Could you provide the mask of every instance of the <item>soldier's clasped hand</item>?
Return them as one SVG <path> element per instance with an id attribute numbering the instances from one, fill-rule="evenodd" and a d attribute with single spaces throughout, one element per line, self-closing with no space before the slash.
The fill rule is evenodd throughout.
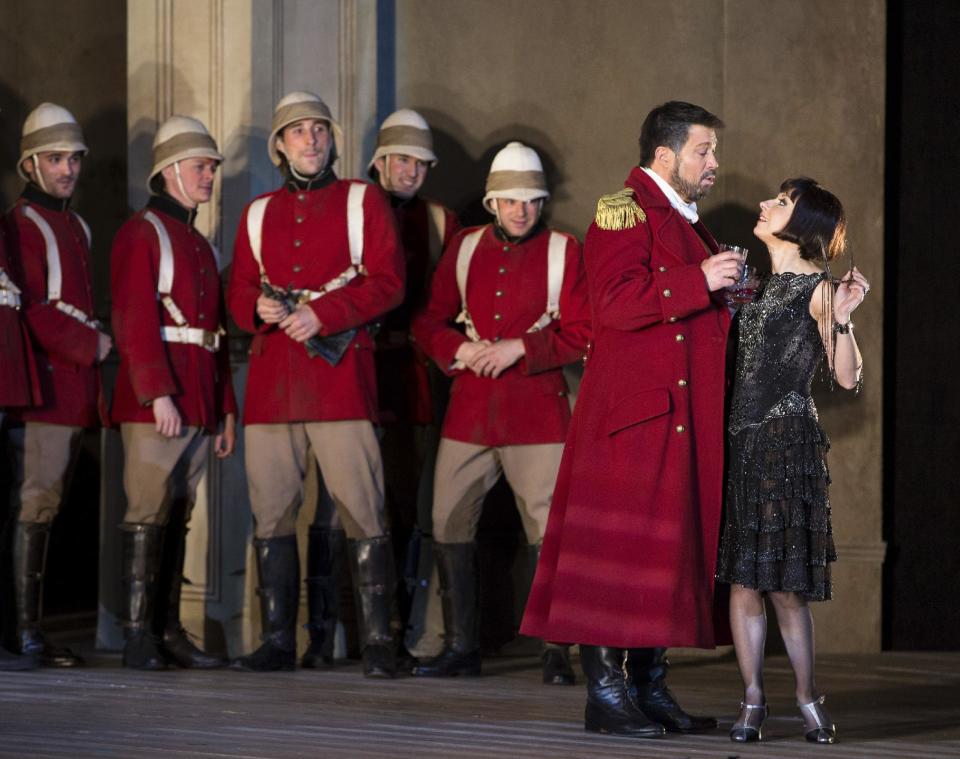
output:
<path id="1" fill-rule="evenodd" d="M 309 305 L 300 304 L 295 311 L 279 322 L 279 327 L 284 330 L 289 337 L 297 342 L 302 343 L 319 333 L 321 326 L 321 322 Z"/>
<path id="2" fill-rule="evenodd" d="M 256 309 L 257 315 L 264 323 L 271 324 L 276 324 L 280 322 L 288 316 L 287 308 L 280 302 L 261 294 L 256 301 Z"/>

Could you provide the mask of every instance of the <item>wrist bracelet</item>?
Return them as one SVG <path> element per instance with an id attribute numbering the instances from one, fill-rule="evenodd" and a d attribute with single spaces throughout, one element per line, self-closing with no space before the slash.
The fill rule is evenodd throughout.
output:
<path id="1" fill-rule="evenodd" d="M 835 333 L 840 334 L 849 334 L 854 327 L 853 321 L 849 321 L 844 324 L 836 323 L 834 327 Z"/>

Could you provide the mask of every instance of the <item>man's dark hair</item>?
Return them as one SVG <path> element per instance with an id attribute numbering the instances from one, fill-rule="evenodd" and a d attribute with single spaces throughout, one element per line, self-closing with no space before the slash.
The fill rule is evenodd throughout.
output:
<path id="1" fill-rule="evenodd" d="M 831 260 L 843 254 L 846 244 L 846 221 L 844 208 L 837 197 L 825 189 L 814 180 L 806 177 L 798 177 L 784 180 L 779 191 L 788 195 L 794 203 L 793 212 L 785 227 L 774 235 L 778 238 L 795 244 L 799 247 L 801 258 L 813 261 Z"/>
<path id="2" fill-rule="evenodd" d="M 718 129 L 725 126 L 721 119 L 700 106 L 680 101 L 669 101 L 652 110 L 644 121 L 639 139 L 640 151 L 640 165 L 649 167 L 654 160 L 656 148 L 664 145 L 678 154 L 686 143 L 691 125 L 699 125 L 714 129 Z"/>

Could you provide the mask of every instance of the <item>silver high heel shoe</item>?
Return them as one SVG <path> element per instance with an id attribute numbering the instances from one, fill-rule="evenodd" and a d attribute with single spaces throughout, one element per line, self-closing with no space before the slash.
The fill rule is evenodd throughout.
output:
<path id="1" fill-rule="evenodd" d="M 810 742 L 821 744 L 832 744 L 836 742 L 836 727 L 823 705 L 825 697 L 821 696 L 809 704 L 798 704 L 804 723 L 805 739 Z"/>
<path id="2" fill-rule="evenodd" d="M 731 728 L 729 735 L 732 742 L 753 742 L 762 740 L 762 731 L 764 723 L 769 714 L 769 707 L 765 704 L 752 705 L 741 702 L 739 716 Z"/>

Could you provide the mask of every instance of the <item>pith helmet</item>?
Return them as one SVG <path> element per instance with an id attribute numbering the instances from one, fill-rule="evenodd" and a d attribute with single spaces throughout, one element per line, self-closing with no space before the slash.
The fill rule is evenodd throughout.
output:
<path id="1" fill-rule="evenodd" d="M 153 141 L 152 150 L 153 165 L 147 181 L 148 190 L 155 191 L 154 180 L 164 168 L 186 158 L 208 158 L 221 162 L 225 159 L 218 149 L 216 143 L 202 122 L 194 118 L 178 115 L 174 115 L 167 119 L 159 128 Z"/>
<path id="2" fill-rule="evenodd" d="M 374 154 L 367 167 L 368 171 L 372 169 L 375 161 L 390 154 L 400 154 L 412 156 L 418 159 L 429 162 L 432 167 L 439 161 L 433 149 L 433 139 L 430 127 L 420 114 L 410 109 L 399 109 L 386 118 L 380 127 L 377 138 L 377 146 Z"/>
<path id="3" fill-rule="evenodd" d="M 546 180 L 541 161 L 536 151 L 520 142 L 515 141 L 509 143 L 497 153 L 493 160 L 486 184 L 486 193 L 483 199 L 483 205 L 491 213 L 497 213 L 492 200 L 499 198 L 527 201 L 549 198 L 550 194 L 547 189 Z"/>
<path id="4" fill-rule="evenodd" d="M 321 98 L 315 94 L 303 91 L 288 93 L 278 103 L 275 109 L 267 145 L 269 155 L 272 162 L 278 168 L 281 164 L 281 157 L 276 148 L 276 139 L 279 133 L 287 126 L 295 122 L 305 119 L 319 119 L 327 122 L 333 134 L 335 151 L 334 160 L 341 154 L 343 146 L 343 133 L 339 123 L 334 120 L 330 110 Z"/>
<path id="5" fill-rule="evenodd" d="M 62 107 L 45 101 L 35 108 L 27 117 L 23 125 L 20 147 L 20 156 L 17 163 L 17 172 L 24 180 L 30 180 L 22 167 L 24 160 L 37 153 L 57 151 L 86 153 L 89 149 L 84 142 L 81 128 L 72 114 Z"/>

